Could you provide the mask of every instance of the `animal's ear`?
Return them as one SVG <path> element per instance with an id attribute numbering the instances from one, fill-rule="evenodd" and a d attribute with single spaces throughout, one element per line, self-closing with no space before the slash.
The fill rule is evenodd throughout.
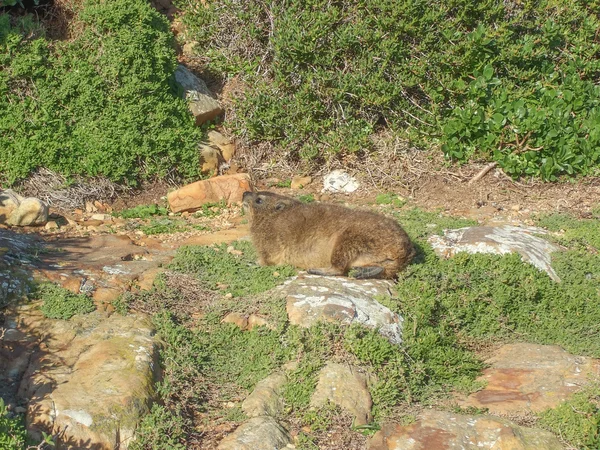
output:
<path id="1" fill-rule="evenodd" d="M 281 201 L 277 203 L 275 207 L 276 210 L 279 211 L 283 210 L 286 206 L 286 203 L 283 201 Z"/>

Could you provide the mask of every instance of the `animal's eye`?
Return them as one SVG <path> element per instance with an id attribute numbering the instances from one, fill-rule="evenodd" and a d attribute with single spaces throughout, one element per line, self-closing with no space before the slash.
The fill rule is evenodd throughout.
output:
<path id="1" fill-rule="evenodd" d="M 255 201 L 257 204 L 261 204 L 263 202 L 262 198 L 258 197 L 257 197 Z"/>

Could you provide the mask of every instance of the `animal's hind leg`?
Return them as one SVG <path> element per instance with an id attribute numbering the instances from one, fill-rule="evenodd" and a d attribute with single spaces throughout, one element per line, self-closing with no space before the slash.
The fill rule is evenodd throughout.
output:
<path id="1" fill-rule="evenodd" d="M 374 278 L 378 278 L 382 277 L 385 269 L 381 266 L 359 266 L 357 267 L 352 267 L 349 272 L 349 276 L 353 278 L 360 279 Z"/>

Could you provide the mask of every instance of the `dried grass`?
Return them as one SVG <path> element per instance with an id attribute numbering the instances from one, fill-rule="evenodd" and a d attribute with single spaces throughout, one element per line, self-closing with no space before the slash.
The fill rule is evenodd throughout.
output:
<path id="1" fill-rule="evenodd" d="M 131 188 L 117 184 L 103 177 L 86 178 L 76 177 L 74 182 L 70 182 L 67 178 L 48 169 L 43 168 L 38 170 L 15 189 L 24 195 L 37 197 L 52 207 L 59 210 L 68 210 L 85 207 L 85 202 L 96 200 L 106 202 L 113 200 L 120 195 L 131 192 Z"/>

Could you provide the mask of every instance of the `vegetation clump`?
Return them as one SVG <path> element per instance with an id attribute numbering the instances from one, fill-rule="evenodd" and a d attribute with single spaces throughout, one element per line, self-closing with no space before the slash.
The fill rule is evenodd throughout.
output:
<path id="1" fill-rule="evenodd" d="M 143 0 L 86 0 L 74 19 L 79 26 L 72 39 L 63 41 L 52 41 L 45 37 L 45 29 L 31 16 L 13 17 L 6 13 L 0 13 L 0 110 L 4 112 L 0 117 L 0 183 L 9 185 L 25 178 L 38 168 L 44 167 L 65 175 L 104 176 L 114 181 L 135 184 L 144 179 L 172 176 L 188 179 L 200 176 L 197 144 L 202 132 L 197 128 L 184 100 L 178 97 L 173 75 L 177 62 L 168 20 Z"/>
<path id="2" fill-rule="evenodd" d="M 535 0 L 526 2 L 417 0 L 356 0 L 341 2 L 318 0 L 307 2 L 274 1 L 266 5 L 261 1 L 209 1 L 206 8 L 197 8 L 188 2 L 180 1 L 188 38 L 200 42 L 207 68 L 226 77 L 236 76 L 246 87 L 238 97 L 232 127 L 251 141 L 268 141 L 308 160 L 324 160 L 340 153 L 355 153 L 373 149 L 372 136 L 385 127 L 423 146 L 440 145 L 447 158 L 465 162 L 472 158 L 494 160 L 511 176 L 535 176 L 552 181 L 562 174 L 597 174 L 600 154 L 600 87 L 596 84 L 600 71 L 599 5 L 581 0 L 567 3 L 550 0 Z"/>
<path id="3" fill-rule="evenodd" d="M 77 314 L 86 314 L 96 310 L 92 298 L 82 294 L 75 294 L 55 284 L 48 283 L 40 286 L 37 292 L 37 296 L 43 300 L 44 302 L 41 308 L 42 313 L 47 317 L 53 319 L 60 319 L 67 320 Z"/>

